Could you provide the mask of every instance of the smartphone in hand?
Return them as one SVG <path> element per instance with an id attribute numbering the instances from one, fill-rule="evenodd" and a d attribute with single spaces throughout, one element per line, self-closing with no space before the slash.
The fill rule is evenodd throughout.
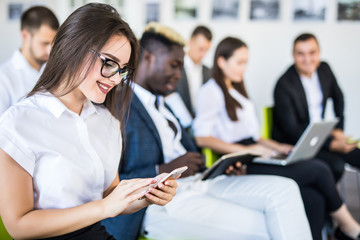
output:
<path id="1" fill-rule="evenodd" d="M 163 175 L 165 174 L 161 174 L 156 177 L 156 181 L 157 180 L 155 183 L 151 184 L 147 187 L 146 193 L 148 193 L 150 188 L 156 188 L 159 184 L 164 182 L 167 180 L 174 180 L 180 177 L 182 173 L 188 169 L 188 167 L 186 166 L 182 166 L 184 167 L 177 168 L 173 170 L 173 171 L 169 173 L 164 176 Z M 139 199 L 140 200 L 145 198 L 145 197 L 145 196 Z"/>

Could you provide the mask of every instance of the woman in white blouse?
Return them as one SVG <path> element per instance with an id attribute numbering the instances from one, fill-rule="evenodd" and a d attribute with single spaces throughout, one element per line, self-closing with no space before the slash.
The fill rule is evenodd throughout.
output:
<path id="1" fill-rule="evenodd" d="M 103 219 L 121 214 L 132 213 L 151 204 L 164 205 L 170 201 L 176 192 L 177 184 L 173 179 L 160 185 L 158 189 L 151 188 L 148 194 L 143 190 L 156 179 L 142 179 L 124 180 L 119 183 L 118 168 L 122 147 L 120 124 L 117 118 L 121 118 L 121 109 L 126 108 L 129 98 L 130 76 L 137 64 L 138 48 L 137 40 L 127 23 L 122 20 L 114 8 L 104 4 L 88 4 L 78 9 L 70 15 L 60 28 L 55 38 L 49 60 L 43 74 L 27 98 L 11 107 L 0 117 L 0 214 L 6 228 L 13 238 L 30 239 L 40 238 L 63 239 L 113 239 L 98 222 Z M 123 97 L 123 107 L 114 105 L 117 96 Z M 139 200 L 145 195 L 145 199 Z"/>
<path id="2" fill-rule="evenodd" d="M 213 66 L 213 78 L 206 82 L 199 90 L 196 107 L 196 117 L 193 124 L 194 135 L 198 146 L 211 148 L 216 152 L 223 154 L 242 151 L 258 155 L 267 156 L 271 155 L 275 152 L 282 153 L 288 153 L 293 147 L 270 139 L 264 139 L 260 137 L 258 121 L 256 117 L 254 105 L 247 94 L 243 80 L 243 75 L 246 69 L 248 57 L 248 49 L 245 43 L 236 38 L 229 37 L 222 40 L 216 48 Z M 321 230 L 324 222 L 325 210 L 340 225 L 336 232 L 338 239 L 346 239 L 345 234 L 354 238 L 359 236 L 360 226 L 353 218 L 340 198 L 335 187 L 335 182 L 328 166 L 316 160 L 298 162 L 289 166 L 278 166 L 255 164 L 247 165 L 247 174 L 268 174 L 284 176 L 294 179 L 299 185 L 314 239 L 321 239 Z"/>

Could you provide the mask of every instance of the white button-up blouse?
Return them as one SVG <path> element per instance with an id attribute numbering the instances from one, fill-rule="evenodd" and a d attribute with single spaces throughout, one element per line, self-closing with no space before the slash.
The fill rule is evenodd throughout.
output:
<path id="1" fill-rule="evenodd" d="M 249 138 L 256 140 L 260 137 L 260 129 L 256 114 L 254 105 L 251 100 L 246 98 L 234 89 L 228 90 L 231 96 L 242 105 L 243 109 L 237 108 L 236 112 L 238 119 L 237 121 L 232 121 L 229 117 L 226 110 L 224 95 L 220 87 L 215 81 L 214 79 L 210 79 L 199 89 L 197 100 L 197 110 L 193 125 L 194 135 L 197 137 L 214 137 L 228 143 L 234 143 Z"/>
<path id="2" fill-rule="evenodd" d="M 74 207 L 95 200 L 101 199 L 104 192 L 114 180 L 117 173 L 120 159 L 122 142 L 120 131 L 120 124 L 105 107 L 93 105 L 89 100 L 85 102 L 80 115 L 71 111 L 57 98 L 49 93 L 38 93 L 10 107 L 0 118 L 0 147 L 31 175 L 33 179 L 35 207 L 37 209 L 53 209 Z"/>

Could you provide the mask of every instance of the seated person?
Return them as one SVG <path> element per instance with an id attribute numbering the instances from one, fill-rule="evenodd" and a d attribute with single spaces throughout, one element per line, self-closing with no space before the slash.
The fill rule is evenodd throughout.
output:
<path id="1" fill-rule="evenodd" d="M 336 182 L 340 179 L 344 170 L 344 161 L 356 167 L 360 167 L 360 149 L 356 148 L 357 142 L 349 144 L 343 130 L 344 126 L 344 97 L 335 77 L 328 64 L 320 61 L 320 50 L 318 42 L 315 36 L 311 34 L 305 33 L 297 37 L 294 42 L 293 51 L 294 64 L 281 76 L 277 83 L 274 91 L 273 136 L 275 140 L 291 144 L 295 144 L 310 122 L 322 120 L 324 116 L 327 100 L 332 98 L 335 116 L 339 118 L 339 122 L 317 157 L 327 163 L 330 167 L 334 175 Z"/>
<path id="2" fill-rule="evenodd" d="M 253 102 L 249 99 L 243 79 L 248 59 L 248 49 L 245 43 L 236 38 L 229 37 L 222 40 L 216 48 L 213 66 L 213 79 L 211 79 L 200 88 L 197 103 L 197 111 L 193 126 L 194 134 L 199 147 L 208 147 L 219 153 L 230 153 L 242 151 L 246 151 L 256 155 L 269 156 L 276 152 L 287 154 L 293 146 L 280 143 L 270 139 L 263 139 L 259 137 L 259 127 Z M 283 176 L 294 179 L 299 184 L 314 239 L 321 239 L 321 229 L 323 225 L 325 213 L 321 209 L 328 211 L 333 219 L 338 223 L 340 228 L 337 232 L 343 231 L 351 237 L 359 236 L 360 226 L 352 217 L 340 198 L 335 187 L 335 183 L 330 170 L 326 164 L 317 160 L 301 161 L 288 166 L 278 166 L 252 163 L 247 166 L 247 174 L 267 174 Z M 314 200 L 320 197 L 323 201 L 314 205 Z"/>
<path id="3" fill-rule="evenodd" d="M 138 231 L 144 217 L 143 226 L 147 237 L 158 240 L 174 238 L 187 239 L 311 239 L 311 234 L 297 185 L 291 179 L 275 176 L 227 176 L 223 175 L 211 180 L 203 181 L 195 181 L 197 174 L 204 166 L 204 162 L 191 138 L 185 133 L 176 119 L 164 104 L 164 94 L 174 89 L 181 75 L 184 53 L 183 48 L 184 42 L 181 36 L 171 29 L 152 22 L 146 29 L 140 41 L 141 50 L 138 71 L 135 80 L 134 94 L 130 108 L 128 122 L 126 128 L 126 140 L 123 164 L 119 168 L 120 179 L 136 177 L 153 176 L 185 165 L 190 168 L 178 180 L 179 186 L 176 196 L 166 210 L 156 206 L 145 211 L 125 217 L 115 217 L 104 222 L 108 231 L 118 239 L 135 239 L 137 235 L 129 236 L 129 227 L 130 222 L 133 227 L 130 231 Z"/>
<path id="4" fill-rule="evenodd" d="M 175 93 L 173 92 L 166 96 L 165 101 L 179 121 L 183 128 L 191 133 L 191 126 L 195 113 L 195 106 L 196 96 L 200 86 L 208 80 L 211 76 L 211 70 L 203 64 L 203 59 L 207 53 L 211 45 L 212 35 L 211 31 L 205 26 L 200 25 L 194 29 L 188 42 L 186 48 L 187 50 L 184 59 L 184 65 L 181 73 L 181 77 L 177 85 Z"/>
<path id="5" fill-rule="evenodd" d="M 6 111 L 10 106 L 14 104 L 32 90 L 42 73 L 46 61 L 48 60 L 53 40 L 59 27 L 59 23 L 53 12 L 48 8 L 41 6 L 35 6 L 26 10 L 21 17 L 21 28 L 22 44 L 20 48 L 15 50 L 11 58 L 0 65 L 0 114 Z"/>
<path id="6" fill-rule="evenodd" d="M 75 10 L 62 24 L 53 44 L 53 49 L 43 73 L 34 88 L 25 99 L 11 106 L 0 116 L 0 216 L 9 234 L 15 239 L 84 240 L 115 240 L 100 224 L 100 220 L 120 214 L 129 214 L 144 208 L 151 204 L 163 205 L 168 203 L 176 193 L 177 184 L 175 180 L 168 180 L 158 189 L 151 188 L 151 194 L 144 191 L 155 179 L 135 179 L 119 181 L 117 169 L 123 148 L 119 122 L 114 116 L 118 111 L 127 108 L 131 91 L 129 79 L 137 62 L 139 45 L 138 41 L 127 23 L 123 21 L 117 11 L 108 4 L 89 3 Z M 119 90 L 125 96 L 118 106 L 115 102 L 115 97 Z"/>
<path id="7" fill-rule="evenodd" d="M 211 72 L 209 68 L 204 65 L 202 61 L 211 46 L 212 36 L 211 30 L 204 26 L 197 26 L 193 31 L 191 35 L 190 39 L 187 45 L 187 50 L 186 54 L 184 58 L 184 65 L 181 74 L 181 78 L 176 88 L 190 113 L 194 116 L 195 110 L 195 104 L 197 92 L 201 85 L 208 80 L 211 76 Z"/>

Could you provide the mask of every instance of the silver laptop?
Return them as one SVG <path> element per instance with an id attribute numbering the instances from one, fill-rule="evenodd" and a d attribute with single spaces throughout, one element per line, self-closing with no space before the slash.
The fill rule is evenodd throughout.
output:
<path id="1" fill-rule="evenodd" d="M 263 163 L 268 164 L 281 165 L 285 166 L 302 160 L 307 160 L 313 158 L 317 153 L 338 121 L 336 118 L 335 120 L 310 123 L 288 156 L 275 156 L 268 158 L 258 157 L 254 158 L 253 163 Z"/>

